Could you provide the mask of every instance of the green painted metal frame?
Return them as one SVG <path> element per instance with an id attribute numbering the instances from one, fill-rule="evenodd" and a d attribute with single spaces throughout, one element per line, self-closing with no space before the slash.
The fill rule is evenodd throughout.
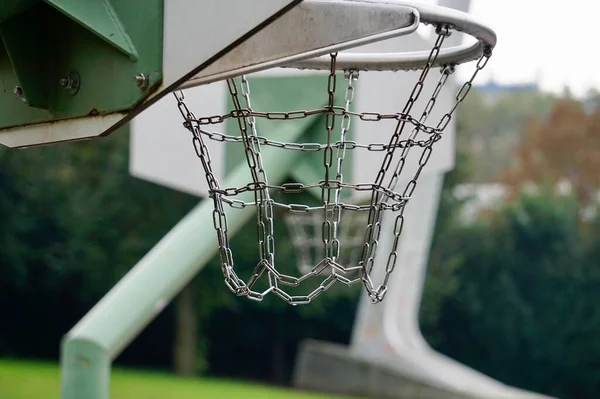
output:
<path id="1" fill-rule="evenodd" d="M 29 124 L 41 123 L 88 116 L 124 112 L 133 108 L 151 94 L 162 81 L 163 0 L 2 0 L 0 7 L 0 35 L 2 42 L 0 49 L 0 129 Z M 75 72 L 80 76 L 80 87 L 75 95 L 60 85 L 61 79 Z M 148 77 L 142 86 L 136 84 L 135 77 L 142 74 Z M 17 86 L 22 90 L 22 95 L 14 94 Z"/>

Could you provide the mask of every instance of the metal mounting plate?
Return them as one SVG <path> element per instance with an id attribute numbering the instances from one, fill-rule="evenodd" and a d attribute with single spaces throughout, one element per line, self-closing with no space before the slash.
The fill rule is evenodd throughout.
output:
<path id="1" fill-rule="evenodd" d="M 0 24 L 0 34 L 3 44 L 0 48 L 0 74 L 3 88 L 0 92 L 0 129 L 50 122 L 54 123 L 70 119 L 129 112 L 150 95 L 162 80 L 162 68 L 163 0 L 145 0 L 142 7 L 139 1 L 114 0 L 90 3 L 83 8 L 79 1 L 67 0 L 46 0 L 36 4 Z M 149 84 L 144 90 L 134 84 L 134 76 L 142 73 L 149 75 Z M 63 84 L 66 78 L 78 76 L 80 83 L 76 91 L 74 84 Z M 14 95 L 14 89 L 17 85 L 23 90 L 20 96 Z"/>

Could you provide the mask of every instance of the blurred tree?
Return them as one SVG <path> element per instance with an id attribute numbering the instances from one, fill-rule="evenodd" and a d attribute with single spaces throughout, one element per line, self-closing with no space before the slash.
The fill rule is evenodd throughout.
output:
<path id="1" fill-rule="evenodd" d="M 555 104 L 547 120 L 543 121 L 536 119 L 529 121 L 524 130 L 524 138 L 517 151 L 517 161 L 513 168 L 503 174 L 503 180 L 518 192 L 528 183 L 538 183 L 545 180 L 553 186 L 561 182 L 567 182 L 584 205 L 593 200 L 600 184 L 600 121 L 600 108 L 591 114 L 585 112 L 582 103 L 572 100 L 561 100 Z"/>
<path id="2" fill-rule="evenodd" d="M 0 289 L 0 304 L 12 323 L 0 333 L 10 345 L 15 354 L 56 358 L 61 336 L 70 328 L 197 202 L 195 198 L 134 179 L 128 174 L 128 133 L 119 132 L 102 140 L 20 150 L 6 150 L 1 154 L 0 193 L 0 239 L 3 250 L 0 259 L 6 290 Z M 163 333 L 165 323 L 170 324 L 172 311 L 170 307 L 120 358 L 127 363 L 168 366 L 172 359 L 170 342 L 173 338 L 173 333 Z M 150 351 L 141 347 L 146 338 L 153 336 L 168 340 L 156 350 Z M 43 338 L 35 337 L 40 330 L 46 331 Z"/>
<path id="3" fill-rule="evenodd" d="M 192 284 L 188 284 L 179 294 L 175 299 L 176 305 L 175 309 L 176 315 L 175 321 L 176 325 L 175 329 L 174 356 L 173 362 L 175 373 L 181 376 L 191 376 L 195 375 L 197 371 L 198 355 L 197 351 L 198 331 L 198 317 L 195 305 L 195 291 Z"/>
<path id="4" fill-rule="evenodd" d="M 444 337 L 438 349 L 452 357 L 506 383 L 564 398 L 596 398 L 600 393 L 600 380 L 598 376 L 596 359 L 600 350 L 595 338 L 600 332 L 600 309 L 595 305 L 600 299 L 600 276 L 598 260 L 598 221 L 582 226 L 578 218 L 576 200 L 568 197 L 556 197 L 547 189 L 538 195 L 521 195 L 516 200 L 477 223 L 456 231 L 453 242 L 455 252 L 462 254 L 463 262 L 458 272 L 460 290 L 446 300 L 438 326 Z"/>
<path id="5" fill-rule="evenodd" d="M 471 180 L 477 182 L 485 182 L 493 180 L 500 171 L 512 165 L 515 159 L 514 152 L 521 139 L 522 126 L 532 118 L 545 118 L 555 100 L 553 96 L 537 91 L 508 92 L 491 95 L 484 92 L 473 90 L 458 110 L 457 135 L 457 147 L 465 151 L 478 167 L 472 171 Z"/>
<path id="6" fill-rule="evenodd" d="M 457 272 L 462 262 L 462 253 L 454 251 L 453 238 L 457 229 L 461 228 L 460 211 L 461 207 L 468 198 L 457 198 L 455 190 L 458 185 L 469 180 L 473 170 L 469 157 L 465 151 L 459 149 L 456 156 L 456 164 L 454 169 L 445 175 L 436 222 L 426 277 L 425 280 L 419 316 L 421 329 L 427 341 L 432 345 L 439 345 L 444 336 L 438 329 L 438 320 L 440 316 L 441 307 L 448 296 L 454 295 L 459 288 L 459 282 Z"/>

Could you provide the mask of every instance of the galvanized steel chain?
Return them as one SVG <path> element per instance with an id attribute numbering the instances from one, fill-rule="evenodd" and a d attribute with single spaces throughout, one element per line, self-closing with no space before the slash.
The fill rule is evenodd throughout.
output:
<path id="1" fill-rule="evenodd" d="M 329 111 L 325 115 L 326 143 L 323 153 L 324 185 L 321 189 L 321 202 L 324 206 L 322 227 L 322 239 L 324 250 L 324 258 L 335 261 L 336 257 L 334 240 L 336 240 L 335 233 L 335 222 L 332 222 L 331 217 L 335 215 L 336 211 L 339 212 L 339 206 L 334 205 L 330 212 L 331 197 L 332 191 L 330 184 L 330 175 L 333 162 L 333 149 L 331 145 L 333 128 L 335 123 L 335 114 L 334 110 L 337 81 L 336 64 L 337 54 L 331 54 L 330 70 L 327 80 L 327 94 L 328 98 L 327 107 Z M 338 186 L 333 190 L 340 190 Z M 334 215 L 329 216 L 333 212 Z"/>
<path id="2" fill-rule="evenodd" d="M 404 222 L 404 212 L 407 201 L 402 204 L 395 219 L 393 233 L 394 238 L 388 257 L 382 284 L 371 292 L 369 292 L 373 301 L 377 302 L 382 300 L 387 290 L 389 279 L 395 268 L 398 256 L 397 249 Z M 424 148 L 419 159 L 417 169 L 415 173 L 408 183 L 402 195 L 405 198 L 411 198 L 416 188 L 418 179 L 423 169 L 428 162 L 431 156 L 434 143 L 441 139 L 441 133 L 436 133 L 432 139 Z M 447 66 L 442 69 L 440 78 L 437 85 L 424 110 L 419 121 L 424 124 L 435 106 L 439 95 L 448 80 L 449 76 L 454 72 L 454 66 Z M 387 188 L 393 192 L 404 169 L 411 147 L 403 147 L 401 153 Z M 420 132 L 419 127 L 415 126 L 411 132 L 408 140 L 414 141 Z M 376 232 L 376 240 L 378 240 L 381 232 L 380 227 Z M 367 287 L 371 288 L 372 280 L 368 282 Z M 388 202 L 389 197 L 383 200 Z M 381 211 L 378 216 L 381 218 Z"/>
<path id="3" fill-rule="evenodd" d="M 342 186 L 334 188 L 334 202 L 332 210 L 332 250 L 331 259 L 335 262 L 340 258 L 340 241 L 338 235 L 338 231 L 341 221 L 342 208 L 341 195 Z M 346 153 L 345 142 L 346 144 L 346 138 L 351 126 L 351 117 L 346 113 L 342 118 L 339 143 L 337 150 L 336 175 L 335 180 L 340 183 L 344 182 L 343 173 L 343 165 Z M 354 71 L 349 71 L 346 77 L 348 84 L 346 88 L 344 103 L 344 109 L 349 110 L 352 105 L 354 97 L 354 80 L 358 78 L 358 73 Z M 332 69 L 335 66 L 332 60 Z M 335 74 L 335 69 L 333 69 L 333 74 Z M 327 209 L 324 213 L 327 214 Z"/>
<path id="4" fill-rule="evenodd" d="M 399 113 L 390 114 L 375 112 L 355 112 L 348 110 L 341 106 L 325 107 L 308 110 L 301 110 L 282 112 L 262 112 L 245 109 L 231 111 L 225 114 L 206 117 L 201 117 L 196 120 L 197 124 L 203 126 L 222 124 L 229 119 L 244 118 L 252 117 L 275 121 L 280 121 L 304 119 L 312 116 L 329 114 L 335 116 L 342 116 L 347 115 L 356 117 L 365 122 L 378 122 L 384 120 L 391 120 L 404 121 L 420 127 L 421 131 L 425 133 L 432 134 L 440 131 L 434 127 L 421 124 L 418 119 L 409 114 Z M 215 135 L 215 140 L 221 141 L 219 138 L 226 135 Z M 357 72 L 355 76 L 359 76 Z"/>
<path id="5" fill-rule="evenodd" d="M 261 136 L 257 136 L 258 143 L 262 146 L 268 146 L 283 149 L 307 152 L 318 152 L 323 150 L 326 146 L 326 144 L 310 142 L 305 143 L 283 142 L 274 140 Z M 390 148 L 388 144 L 380 143 L 373 143 L 363 144 L 350 140 L 346 140 L 343 146 L 344 150 L 349 150 L 362 149 L 373 152 L 379 152 L 386 151 Z M 208 139 L 218 142 L 233 143 L 237 143 L 242 144 L 244 139 L 240 136 L 235 136 L 207 130 L 200 128 L 199 132 Z M 400 140 L 395 148 L 414 147 L 419 147 L 423 148 L 430 144 L 433 136 L 425 140 Z M 341 150 L 342 144 L 339 140 L 330 144 L 333 149 Z M 346 118 L 351 119 L 352 116 L 357 116 L 355 113 L 349 112 L 342 115 L 342 118 Z M 419 130 L 424 133 L 429 133 L 421 129 Z"/>
<path id="6" fill-rule="evenodd" d="M 419 178 L 431 157 L 434 144 L 441 139 L 457 108 L 471 90 L 475 77 L 486 65 L 492 52 L 487 48 L 477 63 L 475 72 L 459 91 L 454 105 L 436 125 L 426 125 L 450 76 L 454 71 L 454 65 L 443 66 L 441 75 L 419 118 L 411 116 L 414 107 L 423 92 L 426 81 L 439 55 L 445 39 L 451 32 L 446 26 L 437 26 L 436 41 L 402 111 L 394 114 L 371 112 L 354 112 L 352 108 L 358 71 L 345 71 L 346 88 L 342 106 L 336 104 L 337 74 L 336 62 L 337 54 L 332 54 L 329 73 L 327 77 L 327 102 L 323 108 L 282 112 L 266 112 L 254 110 L 251 101 L 250 81 L 245 77 L 226 80 L 234 109 L 225 114 L 197 118 L 187 107 L 183 93 L 175 93 L 179 110 L 184 119 L 184 125 L 192 134 L 194 149 L 201 162 L 214 205 L 213 223 L 217 236 L 222 271 L 228 288 L 237 295 L 260 301 L 271 292 L 293 305 L 308 303 L 339 281 L 347 286 L 361 281 L 373 303 L 383 300 L 398 257 L 397 250 L 402 231 L 406 205 L 414 193 Z M 323 249 L 323 258 L 311 267 L 305 267 L 299 277 L 284 274 L 275 266 L 275 244 L 274 229 L 275 209 L 294 215 L 314 215 L 320 212 L 320 244 Z M 324 176 L 320 181 L 309 183 L 294 182 L 275 184 L 269 182 L 263 160 L 262 147 L 271 147 L 284 150 L 308 152 L 323 152 L 322 164 Z M 256 218 L 259 260 L 246 283 L 235 273 L 232 252 L 229 244 L 226 205 L 233 211 L 253 207 L 256 211 Z M 222 188 L 215 176 L 205 140 L 242 144 L 251 179 L 245 186 Z M 258 134 L 257 118 L 275 121 L 289 121 L 322 116 L 325 122 L 323 142 L 293 142 L 277 141 Z M 342 212 L 360 212 L 367 216 L 360 259 L 356 265 L 340 265 L 340 227 L 343 222 Z M 344 164 L 347 152 L 358 150 L 383 152 L 384 156 L 374 181 L 367 183 L 349 183 L 344 180 Z M 388 143 L 358 143 L 348 137 L 353 119 L 368 122 L 394 120 L 398 123 Z M 382 227 L 383 215 L 387 212 L 396 213 L 393 228 L 393 242 L 388 252 L 384 270 L 377 272 L 374 268 Z M 321 190 L 321 200 L 319 205 L 277 202 L 270 193 L 299 194 L 314 189 Z M 413 148 L 422 148 L 416 171 L 402 190 L 396 188 L 403 175 L 408 156 Z M 298 287 L 309 279 L 326 276 L 308 295 L 290 295 L 282 287 Z M 221 124 L 230 119 L 236 121 L 240 136 L 235 136 L 206 130 L 205 126 Z M 360 205 L 344 202 L 342 196 L 342 191 L 371 194 L 369 203 Z M 257 283 L 265 277 L 268 288 L 257 291 Z M 376 286 L 373 281 L 376 271 L 382 283 Z M 237 195 L 252 196 L 253 200 L 238 200 Z M 405 138 L 404 132 L 409 124 L 413 127 Z M 336 122 L 341 119 L 337 138 Z M 301 257 L 306 264 L 307 257 L 304 253 Z"/>
<path id="7" fill-rule="evenodd" d="M 364 268 L 363 277 L 363 282 L 369 296 L 374 303 L 382 301 L 387 291 L 387 284 L 390 272 L 386 271 L 383 283 L 379 286 L 375 287 L 371 278 L 382 225 L 382 209 L 375 205 L 388 200 L 378 191 L 373 191 L 371 198 L 371 209 L 365 236 L 365 246 L 363 250 L 363 257 L 361 261 Z M 445 40 L 450 34 L 449 28 L 440 25 L 436 30 L 437 36 L 436 42 L 431 50 L 427 61 L 403 109 L 402 114 L 409 114 L 422 93 L 425 83 L 431 69 L 435 63 Z M 406 126 L 406 120 L 399 120 L 395 130 L 391 137 L 388 147 L 375 181 L 375 185 L 381 186 L 391 166 L 396 148 L 402 134 Z M 396 170 L 403 167 L 407 153 L 410 147 L 405 147 Z M 408 140 L 414 140 L 419 131 L 418 127 L 413 130 Z M 389 255 L 396 252 L 394 247 Z M 430 103 L 436 104 L 434 98 Z M 394 181 L 395 177 L 392 177 L 390 184 Z M 401 206 L 402 213 L 405 206 Z"/>
<path id="8" fill-rule="evenodd" d="M 210 154 L 201 134 L 200 133 L 200 126 L 196 122 L 194 114 L 190 111 L 185 102 L 185 97 L 183 91 L 178 91 L 173 93 L 176 99 L 179 110 L 184 119 L 184 125 L 193 135 L 192 141 L 196 154 L 201 161 L 207 182 L 213 201 L 213 226 L 217 235 L 218 247 L 221 269 L 224 276 L 226 285 L 236 294 L 246 292 L 246 287 L 242 280 L 238 278 L 234 270 L 233 257 L 229 244 L 228 235 L 227 217 L 223 208 L 222 194 L 219 193 L 219 185 L 212 168 Z"/>

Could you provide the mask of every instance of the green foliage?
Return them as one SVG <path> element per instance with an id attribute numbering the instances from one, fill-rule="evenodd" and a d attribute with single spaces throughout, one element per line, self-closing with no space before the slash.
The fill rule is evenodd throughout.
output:
<path id="1" fill-rule="evenodd" d="M 459 281 L 457 272 L 463 261 L 461 253 L 454 251 L 453 244 L 456 230 L 460 228 L 459 211 L 467 199 L 457 197 L 454 190 L 458 184 L 469 179 L 472 169 L 469 157 L 465 152 L 457 152 L 456 167 L 445 176 L 436 220 L 436 224 L 423 292 L 422 302 L 419 315 L 421 328 L 426 339 L 433 345 L 439 345 L 443 340 L 443 332 L 439 331 L 437 327 L 441 309 L 445 298 L 456 293 L 459 288 Z"/>
<path id="2" fill-rule="evenodd" d="M 5 150 L 0 157 L 0 248 L 0 311 L 9 322 L 0 332 L 0 354 L 11 354 L 23 356 L 57 356 L 61 336 L 102 296 L 196 203 L 196 199 L 131 178 L 128 173 L 128 134 L 116 134 L 103 140 L 21 150 Z M 40 328 L 46 333 L 39 337 Z"/>
<path id="3" fill-rule="evenodd" d="M 538 119 L 545 118 L 556 99 L 552 96 L 538 91 L 514 92 L 501 93 L 492 98 L 474 89 L 467 97 L 463 105 L 458 109 L 457 136 L 457 147 L 466 152 L 478 168 L 472 170 L 472 181 L 485 182 L 495 179 L 499 172 L 511 166 L 515 159 L 515 150 L 521 140 L 521 131 L 524 124 L 533 118 Z"/>
<path id="4" fill-rule="evenodd" d="M 455 252 L 462 254 L 463 263 L 458 272 L 461 288 L 446 300 L 438 327 L 443 331 L 444 341 L 437 348 L 449 355 L 507 383 L 565 398 L 596 398 L 600 393 L 600 379 L 597 373 L 597 357 L 600 347 L 593 337 L 600 335 L 600 310 L 596 305 L 600 300 L 600 270 L 598 262 L 598 222 L 584 227 L 579 220 L 577 203 L 571 198 L 557 197 L 545 191 L 537 195 L 523 195 L 484 220 L 456 231 L 453 243 Z"/>

